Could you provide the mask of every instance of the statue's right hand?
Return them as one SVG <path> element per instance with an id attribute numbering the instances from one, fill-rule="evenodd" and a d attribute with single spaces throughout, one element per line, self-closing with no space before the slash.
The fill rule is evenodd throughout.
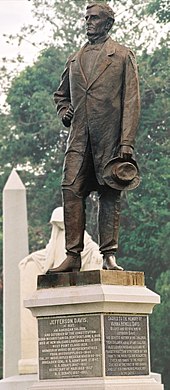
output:
<path id="1" fill-rule="evenodd" d="M 72 118 L 73 118 L 74 113 L 74 109 L 71 103 L 69 106 L 69 107 L 65 113 L 62 118 L 63 124 L 67 127 L 69 127 L 71 123 Z"/>

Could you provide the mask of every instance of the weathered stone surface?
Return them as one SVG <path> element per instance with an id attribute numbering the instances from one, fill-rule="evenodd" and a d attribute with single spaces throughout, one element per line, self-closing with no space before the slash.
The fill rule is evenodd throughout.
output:
<path id="1" fill-rule="evenodd" d="M 38 289 L 57 287 L 78 286 L 96 284 L 111 285 L 134 286 L 144 286 L 144 272 L 123 271 L 109 270 L 111 271 L 99 270 L 94 271 L 75 272 L 67 273 L 69 272 L 41 275 L 38 276 L 38 286 L 37 284 Z"/>
<path id="2" fill-rule="evenodd" d="M 163 385 L 150 375 L 149 352 L 148 314 L 152 312 L 154 305 L 159 302 L 159 296 L 148 289 L 143 285 L 110 285 L 110 275 L 119 275 L 121 271 L 111 271 L 84 272 L 84 277 L 92 276 L 90 284 L 85 284 L 85 279 L 79 280 L 79 276 L 83 278 L 83 272 L 71 274 L 73 284 L 63 287 L 64 280 L 70 283 L 70 273 L 52 275 L 54 284 L 60 282 L 55 288 L 51 286 L 50 275 L 44 275 L 38 283 L 39 287 L 29 300 L 25 300 L 25 307 L 29 308 L 37 318 L 39 326 L 39 365 L 40 381 L 32 386 L 30 390 L 73 390 L 77 389 L 92 390 L 130 390 L 163 390 Z M 137 278 L 128 278 L 124 281 L 136 282 Z M 45 277 L 47 289 L 41 284 Z M 105 282 L 100 282 L 103 275 Z M 126 273 L 131 275 L 137 273 Z M 50 281 L 50 289 L 48 284 Z"/>
<path id="3" fill-rule="evenodd" d="M 105 379 L 101 378 L 94 378 L 78 379 L 80 380 L 74 379 L 65 380 L 49 381 L 41 381 L 31 387 L 31 390 L 164 390 L 164 386 L 161 384 L 156 382 L 153 378 L 147 377 L 146 379 L 142 376 L 131 378 L 133 377 L 124 378 L 122 377 L 118 378 L 118 377 L 110 379 L 110 378 Z"/>

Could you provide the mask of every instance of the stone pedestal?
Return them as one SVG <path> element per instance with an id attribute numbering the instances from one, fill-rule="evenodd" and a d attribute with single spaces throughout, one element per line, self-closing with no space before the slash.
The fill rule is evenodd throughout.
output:
<path id="1" fill-rule="evenodd" d="M 26 390 L 30 389 L 31 385 L 33 385 L 37 380 L 37 375 L 18 375 L 2 379 L 0 382 L 0 390 Z"/>
<path id="2" fill-rule="evenodd" d="M 163 390 L 163 385 L 150 374 L 150 362 L 148 316 L 152 311 L 155 304 L 159 303 L 159 296 L 145 287 L 143 273 L 119 271 L 106 271 L 102 270 L 76 273 L 65 273 L 50 275 L 42 275 L 38 277 L 38 288 L 30 299 L 25 300 L 25 306 L 32 311 L 33 316 L 37 317 L 39 338 L 39 381 L 29 389 L 40 390 L 60 389 L 67 390 L 79 389 L 90 390 L 127 390 Z"/>

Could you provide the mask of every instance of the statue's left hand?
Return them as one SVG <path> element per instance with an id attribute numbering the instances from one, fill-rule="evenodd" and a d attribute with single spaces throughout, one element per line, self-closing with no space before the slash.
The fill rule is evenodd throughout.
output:
<path id="1" fill-rule="evenodd" d="M 133 154 L 133 148 L 130 146 L 126 145 L 122 145 L 121 147 L 120 145 L 119 155 L 121 158 L 127 161 L 130 160 Z"/>

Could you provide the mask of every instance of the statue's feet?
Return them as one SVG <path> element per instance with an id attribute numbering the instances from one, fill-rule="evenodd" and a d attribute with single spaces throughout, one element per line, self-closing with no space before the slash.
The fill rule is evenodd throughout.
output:
<path id="1" fill-rule="evenodd" d="M 116 263 L 116 259 L 114 255 L 112 254 L 105 254 L 103 257 L 103 269 L 106 270 L 116 270 L 123 271 L 123 268 Z"/>
<path id="2" fill-rule="evenodd" d="M 75 256 L 70 254 L 68 254 L 66 258 L 58 267 L 50 269 L 47 272 L 47 274 L 51 274 L 61 272 L 72 272 L 76 271 L 76 272 L 80 271 L 81 265 L 81 256 L 79 255 Z"/>

